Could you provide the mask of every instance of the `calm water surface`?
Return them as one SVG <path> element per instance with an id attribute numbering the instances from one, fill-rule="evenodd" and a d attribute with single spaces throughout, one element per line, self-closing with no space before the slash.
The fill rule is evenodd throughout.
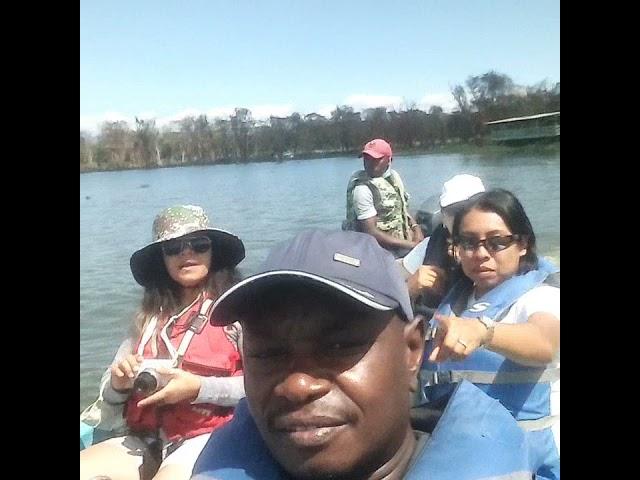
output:
<path id="1" fill-rule="evenodd" d="M 100 376 L 111 361 L 126 332 L 142 293 L 142 288 L 135 283 L 129 269 L 129 256 L 150 241 L 152 220 L 161 209 L 174 204 L 194 203 L 205 207 L 214 226 L 232 231 L 244 241 L 247 254 L 239 269 L 244 276 L 255 272 L 273 244 L 286 239 L 303 229 L 313 227 L 338 229 L 345 214 L 345 189 L 350 174 L 361 167 L 361 160 L 353 156 L 288 162 L 172 168 L 152 170 L 88 173 L 80 175 L 80 365 L 81 409 L 95 398 Z M 443 182 L 458 173 L 470 173 L 482 178 L 487 188 L 500 187 L 513 191 L 522 202 L 532 222 L 538 238 L 540 252 L 560 263 L 560 153 L 550 156 L 515 156 L 496 160 L 477 155 L 433 155 L 397 156 L 393 167 L 400 173 L 411 196 L 410 207 L 413 211 L 432 195 L 439 192 Z"/>

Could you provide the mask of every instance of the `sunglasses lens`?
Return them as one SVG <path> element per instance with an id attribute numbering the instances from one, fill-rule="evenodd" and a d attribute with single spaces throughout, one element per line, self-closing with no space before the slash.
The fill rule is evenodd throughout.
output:
<path id="1" fill-rule="evenodd" d="M 486 240 L 486 248 L 493 252 L 501 251 L 509 247 L 514 241 L 513 236 L 499 236 L 495 237 L 491 237 Z"/>
<path id="2" fill-rule="evenodd" d="M 207 237 L 197 237 L 199 238 L 194 238 L 190 240 L 190 244 L 193 251 L 197 253 L 204 253 L 209 250 L 211 246 L 211 240 Z"/>
<path id="3" fill-rule="evenodd" d="M 478 249 L 480 245 L 484 245 L 487 251 L 493 253 L 501 251 L 511 246 L 514 242 L 518 240 L 518 236 L 514 235 L 509 235 L 507 236 L 496 236 L 477 241 L 475 239 L 463 237 L 459 238 L 458 244 L 462 249 L 468 252 L 472 252 Z"/>
<path id="4" fill-rule="evenodd" d="M 195 237 L 197 238 L 183 239 L 177 239 L 168 241 L 162 244 L 163 253 L 168 256 L 175 256 L 181 254 L 184 249 L 188 246 L 192 251 L 199 254 L 207 252 L 211 247 L 211 240 L 207 237 Z"/>
<path id="5" fill-rule="evenodd" d="M 460 238 L 459 242 L 459 246 L 463 249 L 467 251 L 471 251 L 474 250 L 476 243 L 474 240 L 467 238 L 462 237 L 464 238 Z"/>
<path id="6" fill-rule="evenodd" d="M 172 256 L 179 255 L 182 250 L 182 240 L 172 240 L 166 242 L 162 244 L 162 248 L 164 252 L 167 256 Z"/>

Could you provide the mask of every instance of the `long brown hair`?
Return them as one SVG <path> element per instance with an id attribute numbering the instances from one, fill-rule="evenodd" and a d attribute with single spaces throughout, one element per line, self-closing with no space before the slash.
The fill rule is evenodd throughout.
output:
<path id="1" fill-rule="evenodd" d="M 152 317 L 161 313 L 168 315 L 176 314 L 183 307 L 180 303 L 180 285 L 171 278 L 165 270 L 161 252 L 158 256 L 163 269 L 158 269 L 158 273 L 153 284 L 145 287 L 142 301 L 140 307 L 135 316 L 131 331 L 132 338 L 138 338 L 144 330 Z M 211 299 L 215 300 L 222 294 L 241 279 L 237 268 L 228 267 L 215 271 L 210 271 L 203 289 Z"/>

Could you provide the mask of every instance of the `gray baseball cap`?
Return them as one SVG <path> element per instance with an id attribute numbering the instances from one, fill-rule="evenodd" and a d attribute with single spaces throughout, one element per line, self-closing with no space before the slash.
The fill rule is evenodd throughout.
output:
<path id="1" fill-rule="evenodd" d="M 375 310 L 388 311 L 399 309 L 409 321 L 414 318 L 407 287 L 399 267 L 392 254 L 379 246 L 374 237 L 368 234 L 351 231 L 332 231 L 315 229 L 303 231 L 290 240 L 282 243 L 273 248 L 258 273 L 249 277 L 227 290 L 214 304 L 211 317 L 211 324 L 219 326 L 234 322 L 233 310 L 242 302 L 245 293 L 251 292 L 255 295 L 257 291 L 278 281 L 295 281 L 304 282 L 312 286 L 329 287 L 341 294 Z"/>

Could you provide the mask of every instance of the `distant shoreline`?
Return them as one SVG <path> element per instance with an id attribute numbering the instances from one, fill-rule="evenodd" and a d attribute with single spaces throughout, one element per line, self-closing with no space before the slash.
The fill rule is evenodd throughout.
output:
<path id="1" fill-rule="evenodd" d="M 550 143 L 535 143 L 520 145 L 503 145 L 489 144 L 481 145 L 456 143 L 444 144 L 429 148 L 404 149 L 396 151 L 396 157 L 420 155 L 457 154 L 492 156 L 500 157 L 513 155 L 515 153 L 529 152 L 538 155 L 553 155 L 560 152 L 560 140 Z M 216 161 L 186 162 L 182 164 L 174 164 L 170 165 L 145 167 L 134 166 L 130 167 L 114 166 L 110 168 L 81 166 L 80 174 L 87 173 L 138 170 L 152 170 L 164 168 L 175 168 L 191 166 L 201 166 L 260 163 L 270 162 L 282 163 L 292 160 L 305 160 L 309 159 L 358 156 L 358 151 L 345 152 L 341 151 L 327 151 L 323 152 L 315 152 L 301 153 L 289 158 L 276 159 L 272 158 L 251 158 L 245 162 L 224 160 Z"/>

